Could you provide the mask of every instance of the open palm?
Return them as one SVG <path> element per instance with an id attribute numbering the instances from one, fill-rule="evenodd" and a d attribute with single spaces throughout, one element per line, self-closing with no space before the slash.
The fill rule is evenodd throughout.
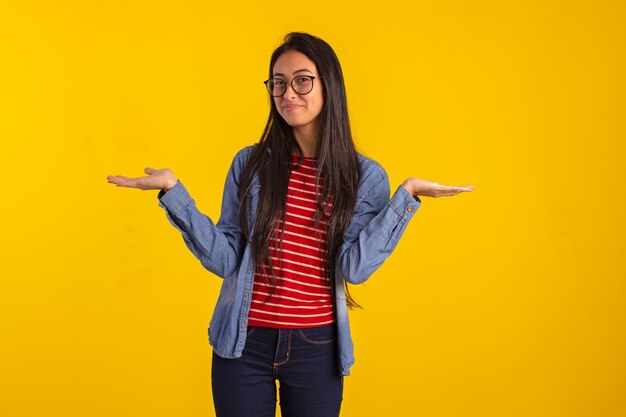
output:
<path id="1" fill-rule="evenodd" d="M 448 186 L 414 177 L 409 177 L 402 185 L 413 195 L 426 196 L 431 197 L 452 196 L 464 192 L 471 192 L 475 188 L 471 185 L 463 186 Z"/>
<path id="2" fill-rule="evenodd" d="M 118 186 L 136 188 L 144 190 L 158 190 L 162 189 L 166 191 L 168 190 L 176 184 L 177 180 L 175 176 L 171 170 L 167 168 L 157 170 L 153 168 L 148 167 L 143 170 L 149 176 L 144 176 L 136 178 L 132 178 L 120 175 L 111 176 L 111 175 L 107 176 L 108 182 L 115 184 Z"/>

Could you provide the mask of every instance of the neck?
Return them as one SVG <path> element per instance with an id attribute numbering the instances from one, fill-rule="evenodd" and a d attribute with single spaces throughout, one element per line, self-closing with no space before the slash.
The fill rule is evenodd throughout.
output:
<path id="1" fill-rule="evenodd" d="M 312 124 L 305 126 L 293 127 L 294 136 L 300 147 L 303 153 L 303 157 L 316 157 L 317 143 L 317 131 L 316 126 L 312 126 Z"/>

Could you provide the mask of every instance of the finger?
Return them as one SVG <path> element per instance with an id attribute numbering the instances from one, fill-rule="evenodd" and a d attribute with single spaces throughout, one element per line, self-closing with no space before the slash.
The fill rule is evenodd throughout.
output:
<path id="1" fill-rule="evenodd" d="M 150 167 L 146 167 L 144 170 L 145 173 L 149 175 L 150 175 L 155 172 L 159 170 L 157 170 L 155 169 Z"/>
<path id="2" fill-rule="evenodd" d="M 463 192 L 467 191 L 468 192 L 473 191 L 474 187 L 470 185 L 468 186 L 444 186 L 443 190 L 446 191 L 450 191 Z"/>
<path id="3" fill-rule="evenodd" d="M 121 176 L 114 176 L 108 175 L 107 178 L 108 182 L 111 183 L 117 184 L 124 181 L 125 180 L 119 177 Z"/>
<path id="4" fill-rule="evenodd" d="M 112 183 L 116 184 L 118 186 L 130 187 L 133 186 L 133 181 L 134 183 L 135 179 L 124 176 L 119 175 L 117 176 L 111 176 L 107 177 L 109 182 Z"/>
<path id="5" fill-rule="evenodd" d="M 466 191 L 471 191 L 471 189 L 467 189 L 466 187 L 454 187 L 452 186 L 445 189 L 446 190 L 441 190 L 438 195 L 441 196 L 451 196 L 459 194 Z"/>

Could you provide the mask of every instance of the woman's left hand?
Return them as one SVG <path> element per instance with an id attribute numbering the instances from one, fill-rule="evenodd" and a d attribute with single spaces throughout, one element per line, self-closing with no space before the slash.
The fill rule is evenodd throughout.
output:
<path id="1" fill-rule="evenodd" d="M 471 185 L 463 186 L 448 186 L 414 177 L 410 177 L 403 182 L 402 185 L 411 195 L 426 196 L 431 197 L 452 196 L 464 192 L 470 192 L 475 188 Z"/>

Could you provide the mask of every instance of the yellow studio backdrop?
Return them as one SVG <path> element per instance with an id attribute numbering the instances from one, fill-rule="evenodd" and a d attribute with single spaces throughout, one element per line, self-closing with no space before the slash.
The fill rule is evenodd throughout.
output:
<path id="1" fill-rule="evenodd" d="M 210 351 L 206 332 L 221 282 L 195 260 L 157 202 L 157 192 L 117 187 L 106 182 L 106 175 L 141 176 L 144 167 L 171 168 L 186 185 L 201 210 L 217 221 L 225 175 L 235 152 L 259 138 L 270 107 L 264 86 L 271 52 L 289 30 L 307 31 L 323 38 L 334 47 L 343 66 L 357 149 L 380 162 L 389 175 L 393 189 L 411 175 L 450 185 L 475 185 L 476 191 L 449 198 L 425 198 L 394 253 L 366 284 L 351 288 L 364 310 L 351 313 L 357 361 L 345 386 L 342 416 L 618 417 L 626 415 L 624 218 L 625 90 L 625 5 L 618 1 L 386 1 L 377 3 L 322 1 L 309 2 L 19 1 L 0 4 L 0 136 L 2 140 L 2 194 L 0 416 L 124 417 L 211 416 Z"/>

